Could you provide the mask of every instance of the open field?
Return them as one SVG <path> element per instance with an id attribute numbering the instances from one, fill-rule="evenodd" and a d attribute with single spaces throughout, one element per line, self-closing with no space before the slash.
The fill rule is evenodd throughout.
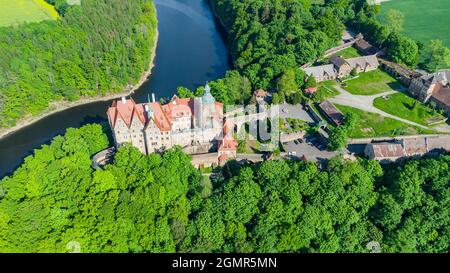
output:
<path id="1" fill-rule="evenodd" d="M 426 105 L 402 93 L 397 93 L 395 94 L 389 95 L 385 98 L 382 97 L 375 99 L 374 104 L 375 107 L 388 113 L 426 126 L 431 123 L 435 122 L 439 120 L 443 120 L 446 118 L 439 114 Z"/>
<path id="2" fill-rule="evenodd" d="M 0 27 L 3 26 L 17 25 L 21 23 L 38 22 L 44 20 L 54 20 L 60 17 L 54 7 L 43 0 L 0 0 Z"/>
<path id="3" fill-rule="evenodd" d="M 372 95 L 394 90 L 402 89 L 402 85 L 395 79 L 385 72 L 378 69 L 372 71 L 363 73 L 359 73 L 358 77 L 354 79 L 345 82 L 346 86 L 343 86 L 343 88 L 353 94 L 358 95 Z"/>
<path id="4" fill-rule="evenodd" d="M 421 129 L 390 118 L 386 118 L 374 113 L 365 112 L 361 110 L 351 107 L 339 105 L 335 106 L 344 113 L 348 113 L 351 112 L 358 116 L 358 121 L 356 127 L 350 134 L 350 138 L 382 137 L 387 136 L 411 135 L 422 134 L 430 134 L 435 133 L 434 131 Z"/>
<path id="5" fill-rule="evenodd" d="M 401 11 L 405 15 L 404 30 L 405 34 L 415 39 L 425 43 L 432 39 L 441 39 L 447 47 L 450 47 L 450 33 L 449 29 L 450 23 L 449 8 L 450 0 L 391 0 L 381 3 L 381 14 L 380 18 L 383 19 L 389 9 L 396 9 Z"/>

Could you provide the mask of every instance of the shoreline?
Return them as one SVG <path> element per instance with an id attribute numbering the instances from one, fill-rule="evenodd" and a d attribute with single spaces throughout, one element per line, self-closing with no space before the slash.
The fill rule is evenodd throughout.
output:
<path id="1" fill-rule="evenodd" d="M 47 111 L 41 113 L 35 116 L 29 116 L 22 119 L 17 122 L 15 126 L 8 128 L 0 129 L 0 141 L 12 134 L 47 117 L 60 112 L 64 111 L 68 109 L 87 104 L 115 99 L 125 96 L 130 96 L 146 82 L 148 81 L 152 73 L 152 71 L 155 65 L 156 52 L 158 44 L 159 35 L 158 26 L 155 32 L 155 37 L 149 67 L 144 73 L 141 77 L 139 81 L 129 89 L 125 91 L 127 88 L 123 91 L 118 93 L 108 94 L 104 96 L 83 97 L 76 101 L 71 102 L 64 100 L 51 102 Z"/>

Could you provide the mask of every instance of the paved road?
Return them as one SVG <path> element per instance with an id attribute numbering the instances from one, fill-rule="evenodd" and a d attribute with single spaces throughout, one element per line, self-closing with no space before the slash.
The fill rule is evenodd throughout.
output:
<path id="1" fill-rule="evenodd" d="M 295 152 L 297 157 L 301 158 L 304 154 L 308 160 L 313 161 L 320 161 L 326 159 L 330 159 L 338 155 L 338 152 L 333 152 L 327 151 L 325 146 L 318 141 L 318 140 L 311 136 L 307 136 L 304 141 L 296 143 L 293 141 L 283 144 L 284 149 L 288 152 Z"/>
<path id="2" fill-rule="evenodd" d="M 364 111 L 378 114 L 384 117 L 391 118 L 411 125 L 425 129 L 430 129 L 423 125 L 392 115 L 381 110 L 377 108 L 373 105 L 375 99 L 383 96 L 397 93 L 399 91 L 390 91 L 374 95 L 368 96 L 358 95 L 354 95 L 350 93 L 338 85 L 333 86 L 341 93 L 337 96 L 329 99 L 331 102 L 342 105 L 347 106 L 353 107 Z"/>

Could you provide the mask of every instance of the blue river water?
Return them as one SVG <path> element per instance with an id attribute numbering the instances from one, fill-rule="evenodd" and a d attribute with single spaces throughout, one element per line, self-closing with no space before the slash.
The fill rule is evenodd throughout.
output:
<path id="1" fill-rule="evenodd" d="M 215 19 L 206 0 L 155 0 L 158 15 L 159 27 L 159 38 L 155 61 L 155 66 L 148 81 L 141 86 L 132 97 L 138 102 L 143 102 L 147 100 L 148 94 L 155 93 L 157 98 L 170 97 L 176 93 L 177 87 L 182 86 L 192 89 L 209 81 L 223 77 L 230 66 L 226 45 L 225 31 Z M 50 142 L 52 138 L 65 132 L 67 128 L 74 127 L 76 128 L 88 123 L 106 121 L 106 108 L 113 102 L 96 102 L 68 109 L 45 118 L 22 129 L 0 140 L 0 178 L 11 174 L 23 162 L 24 158 L 42 145 Z"/>

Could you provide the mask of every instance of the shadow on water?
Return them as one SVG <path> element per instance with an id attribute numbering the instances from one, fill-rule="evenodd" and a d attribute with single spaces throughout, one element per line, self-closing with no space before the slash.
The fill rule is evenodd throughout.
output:
<path id="1" fill-rule="evenodd" d="M 149 80 L 141 86 L 132 97 L 138 102 L 146 102 L 149 94 L 155 93 L 158 99 L 164 97 L 170 97 L 176 93 L 177 87 L 182 86 L 192 89 L 209 81 L 223 77 L 230 66 L 226 45 L 226 32 L 214 17 L 206 0 L 155 0 L 156 7 L 158 12 L 159 30 L 159 37 L 154 69 Z M 106 121 L 106 111 L 111 102 L 96 102 L 72 108 L 50 116 L 20 130 L 6 137 L 0 141 L 0 178 L 6 175 L 10 175 L 23 161 L 25 157 L 33 153 L 33 150 L 44 144 L 48 144 L 54 137 L 65 133 L 66 129 L 72 127 L 76 128 L 89 123 Z"/>

